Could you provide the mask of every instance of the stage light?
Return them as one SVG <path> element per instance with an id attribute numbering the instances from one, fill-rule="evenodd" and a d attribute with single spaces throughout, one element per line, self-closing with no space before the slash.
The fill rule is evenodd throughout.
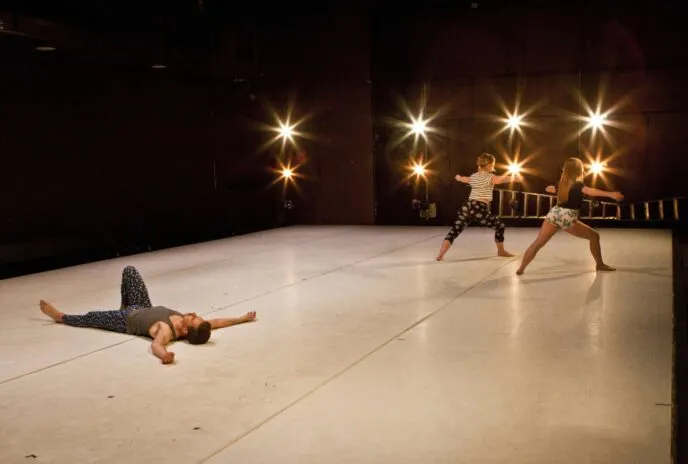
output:
<path id="1" fill-rule="evenodd" d="M 411 131 L 416 135 L 424 135 L 426 131 L 427 127 L 427 121 L 426 121 L 419 117 L 417 120 L 413 120 L 412 124 L 411 125 Z"/>
<path id="2" fill-rule="evenodd" d="M 283 123 L 280 122 L 280 127 L 276 130 L 283 139 L 290 139 L 293 137 L 294 133 L 294 126 L 291 126 L 287 124 Z"/>
<path id="3" fill-rule="evenodd" d="M 594 130 L 601 130 L 607 121 L 607 114 L 602 114 L 598 111 L 590 114 L 590 115 L 584 119 L 588 122 L 586 128 L 591 128 Z"/>
<path id="4" fill-rule="evenodd" d="M 605 167 L 603 163 L 597 162 L 592 162 L 590 166 L 590 171 L 591 173 L 596 175 L 600 174 L 604 171 Z"/>
<path id="5" fill-rule="evenodd" d="M 422 176 L 424 177 L 426 173 L 426 169 L 425 166 L 421 165 L 422 164 L 415 163 L 413 167 L 412 167 L 414 174 L 419 175 L 417 176 Z"/>
<path id="6" fill-rule="evenodd" d="M 592 127 L 597 129 L 601 128 L 605 121 L 606 121 L 606 117 L 603 115 L 597 114 L 595 114 L 590 117 L 590 123 Z"/>
<path id="7" fill-rule="evenodd" d="M 507 127 L 511 129 L 512 130 L 516 130 L 520 128 L 522 120 L 522 116 L 517 115 L 513 115 L 509 116 L 507 120 Z"/>
<path id="8" fill-rule="evenodd" d="M 272 170 L 274 174 L 274 178 L 272 185 L 278 184 L 278 183 L 282 184 L 285 189 L 289 186 L 292 185 L 298 189 L 298 181 L 303 177 L 299 170 L 299 165 L 294 166 L 294 165 L 280 163 Z"/>
<path id="9" fill-rule="evenodd" d="M 518 175 L 521 171 L 521 167 L 519 164 L 515 163 L 510 163 L 508 167 L 508 172 L 512 175 Z"/>

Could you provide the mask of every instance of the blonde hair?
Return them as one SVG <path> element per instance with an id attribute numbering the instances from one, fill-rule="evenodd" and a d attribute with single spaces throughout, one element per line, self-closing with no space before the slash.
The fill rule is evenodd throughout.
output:
<path id="1" fill-rule="evenodd" d="M 483 153 L 477 157 L 477 166 L 480 168 L 484 168 L 494 163 L 495 163 L 495 157 L 492 155 L 488 153 Z"/>
<path id="2" fill-rule="evenodd" d="M 557 200 L 559 204 L 568 201 L 569 196 L 569 192 L 574 183 L 581 179 L 583 177 L 584 167 L 582 161 L 577 158 L 569 158 L 565 162 L 558 185 L 557 192 Z"/>

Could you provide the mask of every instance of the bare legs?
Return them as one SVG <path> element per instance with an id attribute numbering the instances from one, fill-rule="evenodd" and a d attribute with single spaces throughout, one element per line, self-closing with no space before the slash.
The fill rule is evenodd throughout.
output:
<path id="1" fill-rule="evenodd" d="M 442 261 L 444 257 L 444 256 L 451 246 L 452 245 L 450 241 L 445 239 L 442 243 L 438 256 L 436 258 L 437 261 Z"/>
<path id="2" fill-rule="evenodd" d="M 521 265 L 516 273 L 521 276 L 529 264 L 534 258 L 538 252 L 551 238 L 557 231 L 558 227 L 546 221 L 544 221 L 538 236 L 534 242 L 529 247 L 524 254 Z"/>
<path id="3" fill-rule="evenodd" d="M 596 263 L 596 269 L 599 271 L 614 271 L 615 269 L 605 264 L 602 258 L 599 233 L 578 220 L 573 226 L 565 231 L 576 237 L 585 239 L 589 241 L 591 253 Z M 557 231 L 558 227 L 545 221 L 536 240 L 530 246 L 524 254 L 520 268 L 516 271 L 518 275 L 523 274 L 526 268 L 536 255 L 539 250 L 546 244 Z"/>
<path id="4" fill-rule="evenodd" d="M 602 257 L 599 233 L 593 229 L 579 221 L 577 221 L 573 226 L 565 231 L 576 237 L 588 239 L 591 253 L 596 263 L 596 269 L 599 271 L 614 271 L 617 270 L 605 264 Z"/>

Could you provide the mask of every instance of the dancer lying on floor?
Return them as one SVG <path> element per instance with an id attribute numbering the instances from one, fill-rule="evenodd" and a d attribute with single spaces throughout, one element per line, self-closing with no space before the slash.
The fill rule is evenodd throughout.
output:
<path id="1" fill-rule="evenodd" d="M 166 350 L 166 345 L 175 340 L 185 338 L 192 344 L 205 344 L 210 337 L 211 330 L 227 327 L 255 320 L 256 312 L 250 312 L 238 318 L 224 318 L 205 320 L 194 313 L 183 314 L 162 306 L 152 306 L 145 283 L 136 268 L 129 266 L 123 270 L 121 288 L 121 305 L 118 311 L 96 311 L 81 315 L 68 315 L 61 312 L 49 303 L 40 300 L 41 311 L 56 322 L 71 326 L 95 328 L 152 338 L 152 352 L 165 364 L 173 364 L 175 353 Z"/>
<path id="2" fill-rule="evenodd" d="M 614 271 L 615 269 L 605 264 L 602 257 L 599 233 L 579 220 L 579 212 L 585 195 L 597 197 L 607 197 L 620 202 L 624 196 L 619 192 L 608 192 L 603 190 L 587 187 L 582 182 L 584 171 L 583 162 L 577 158 L 569 158 L 565 163 L 558 186 L 548 186 L 546 190 L 548 193 L 557 194 L 557 205 L 552 208 L 545 218 L 538 236 L 524 254 L 521 265 L 517 272 L 518 276 L 523 274 L 527 266 L 534 258 L 538 252 L 551 238 L 558 230 L 562 229 L 574 236 L 585 239 L 589 241 L 591 253 L 596 263 L 596 270 L 601 271 Z"/>
<path id="3" fill-rule="evenodd" d="M 495 157 L 488 153 L 482 153 L 477 160 L 478 171 L 467 177 L 458 175 L 454 178 L 460 182 L 469 184 L 471 188 L 469 198 L 460 208 L 455 222 L 443 241 L 436 260 L 441 262 L 455 240 L 467 225 L 476 225 L 495 229 L 495 241 L 498 256 L 505 257 L 515 256 L 504 249 L 504 236 L 505 224 L 490 212 L 490 204 L 493 198 L 494 185 L 518 181 L 513 174 L 507 174 L 500 176 L 493 174 L 495 167 Z"/>

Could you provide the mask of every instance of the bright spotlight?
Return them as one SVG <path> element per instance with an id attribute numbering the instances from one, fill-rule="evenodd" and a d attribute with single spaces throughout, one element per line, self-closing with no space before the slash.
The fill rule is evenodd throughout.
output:
<path id="1" fill-rule="evenodd" d="M 427 121 L 426 121 L 421 118 L 418 119 L 413 121 L 411 128 L 412 132 L 417 135 L 424 135 L 427 127 Z"/>
<path id="2" fill-rule="evenodd" d="M 587 119 L 588 123 L 588 127 L 592 128 L 595 130 L 601 129 L 605 124 L 607 120 L 606 115 L 597 112 L 590 115 Z"/>
<path id="3" fill-rule="evenodd" d="M 411 164 L 411 169 L 412 173 L 419 177 L 421 177 L 425 178 L 427 173 L 427 170 L 426 165 L 422 164 L 418 162 L 413 162 L 412 166 Z"/>
<path id="4" fill-rule="evenodd" d="M 600 174 L 604 171 L 605 166 L 601 163 L 599 162 L 592 162 L 590 166 L 590 172 L 595 175 Z"/>
<path id="5" fill-rule="evenodd" d="M 289 126 L 288 124 L 280 123 L 280 127 L 278 129 L 279 136 L 285 139 L 291 139 L 294 134 L 293 130 L 294 126 Z"/>
<path id="6" fill-rule="evenodd" d="M 520 173 L 521 171 L 521 167 L 519 164 L 515 163 L 510 163 L 508 167 L 508 172 L 512 175 L 516 175 Z"/>
<path id="7" fill-rule="evenodd" d="M 287 179 L 291 179 L 293 175 L 293 170 L 290 168 L 283 168 L 281 172 L 283 178 Z"/>
<path id="8" fill-rule="evenodd" d="M 515 129 L 519 129 L 522 120 L 522 116 L 515 115 L 509 116 L 507 121 L 507 125 L 510 129 L 514 130 Z"/>

